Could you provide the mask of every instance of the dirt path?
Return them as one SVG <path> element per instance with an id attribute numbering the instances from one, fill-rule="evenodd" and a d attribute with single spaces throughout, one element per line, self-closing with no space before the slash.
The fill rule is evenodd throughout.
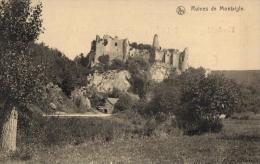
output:
<path id="1" fill-rule="evenodd" d="M 113 115 L 111 114 L 95 113 L 96 114 L 90 113 L 86 113 L 78 114 L 80 113 L 77 113 L 73 114 L 43 114 L 43 117 L 109 117 Z"/>

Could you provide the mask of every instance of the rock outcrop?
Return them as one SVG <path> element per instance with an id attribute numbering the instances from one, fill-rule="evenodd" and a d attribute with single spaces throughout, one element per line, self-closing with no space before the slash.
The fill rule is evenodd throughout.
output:
<path id="1" fill-rule="evenodd" d="M 85 87 L 81 87 L 83 88 L 78 88 L 73 91 L 72 91 L 71 95 L 71 99 L 74 104 L 78 107 L 80 113 L 81 112 L 86 112 L 91 110 L 91 103 L 88 97 L 87 92 Z"/>
<path id="2" fill-rule="evenodd" d="M 114 88 L 120 90 L 120 91 L 124 91 L 126 92 L 131 86 L 128 80 L 131 76 L 129 72 L 125 70 L 120 71 L 114 70 L 113 71 L 109 71 L 101 74 L 97 73 L 95 73 L 88 78 L 89 82 L 88 88 L 89 87 L 94 87 L 96 88 L 98 92 L 108 93 L 113 91 Z"/>
<path id="3" fill-rule="evenodd" d="M 151 78 L 153 80 L 157 82 L 160 82 L 169 77 L 170 71 L 171 71 L 171 67 L 168 66 L 168 65 L 161 63 L 157 63 L 153 64 L 150 70 Z"/>
<path id="4" fill-rule="evenodd" d="M 76 112 L 77 108 L 69 98 L 63 93 L 62 89 L 52 83 L 49 83 L 46 87 L 47 100 L 48 106 L 47 104 L 48 111 L 55 112 L 61 111 L 70 113 L 75 112 Z"/>

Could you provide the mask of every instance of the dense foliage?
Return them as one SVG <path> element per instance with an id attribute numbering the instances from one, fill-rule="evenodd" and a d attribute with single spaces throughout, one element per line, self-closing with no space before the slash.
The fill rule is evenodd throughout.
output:
<path id="1" fill-rule="evenodd" d="M 65 94 L 69 96 L 72 90 L 77 86 L 82 86 L 86 84 L 86 76 L 87 76 L 89 72 L 88 71 L 89 69 L 73 61 L 68 58 L 61 52 L 59 50 L 50 48 L 42 43 L 40 44 L 34 44 L 30 45 L 30 51 L 33 56 L 33 62 L 45 66 L 45 73 L 49 83 L 50 82 L 59 85 L 57 86 L 61 87 Z"/>
<path id="2" fill-rule="evenodd" d="M 184 132 L 188 134 L 192 134 L 199 133 L 207 131 L 216 131 L 222 128 L 221 123 L 219 117 L 221 114 L 230 115 L 240 106 L 241 98 L 241 94 L 238 85 L 233 81 L 228 79 L 221 75 L 211 74 L 205 77 L 205 70 L 201 68 L 197 69 L 191 68 L 179 76 L 173 74 L 170 78 L 166 80 L 156 88 L 154 89 L 153 96 L 152 100 L 148 104 L 145 110 L 147 115 L 160 116 L 165 116 L 174 114 L 176 117 L 177 123 L 180 128 L 184 130 Z"/>
<path id="3" fill-rule="evenodd" d="M 124 111 L 131 111 L 133 106 L 135 103 L 135 102 L 131 96 L 126 93 L 121 93 L 119 97 L 119 99 L 117 103 L 115 104 L 115 108 L 114 113 Z"/>
<path id="4" fill-rule="evenodd" d="M 40 3 L 33 7 L 31 5 L 31 0 L 10 0 L 6 1 L 2 0 L 0 2 L 0 58 L 1 56 L 0 65 L 0 90 L 2 101 L 13 104 L 18 105 L 24 104 L 29 101 L 33 101 L 40 97 L 42 90 L 41 85 L 44 75 L 43 69 L 44 69 L 41 65 L 37 65 L 32 62 L 32 55 L 29 50 L 29 44 L 33 42 L 37 39 L 39 35 L 42 31 L 42 19 L 41 21 L 42 4 Z"/>
<path id="5" fill-rule="evenodd" d="M 151 81 L 151 77 L 149 72 L 150 68 L 150 63 L 144 59 L 140 57 L 136 57 L 134 58 L 129 58 L 127 61 L 126 66 L 131 75 L 131 79 L 129 80 L 131 84 L 133 93 L 135 93 L 139 95 L 140 97 L 144 97 L 146 93 L 149 86 L 149 84 Z"/>
<path id="6" fill-rule="evenodd" d="M 115 59 L 111 61 L 110 69 L 113 70 L 122 70 L 126 69 L 126 65 L 125 62 L 119 59 Z"/>
<path id="7" fill-rule="evenodd" d="M 237 110 L 240 106 L 241 98 L 241 94 L 238 85 L 233 81 L 224 77 L 223 75 L 219 75 L 211 74 L 206 77 L 204 76 L 205 72 L 204 73 L 202 69 L 196 74 L 196 70 L 190 69 L 182 75 L 180 77 L 183 83 L 182 90 L 182 96 L 181 100 L 183 104 L 183 108 L 176 113 L 177 121 L 180 127 L 184 129 L 186 133 L 190 133 L 191 134 L 196 133 L 200 133 L 206 131 L 215 131 L 220 130 L 222 126 L 219 118 L 221 114 L 226 114 L 224 115 L 229 116 Z"/>
<path id="8" fill-rule="evenodd" d="M 153 49 L 151 45 L 147 44 L 139 44 L 135 42 L 134 42 L 130 44 L 130 46 L 136 49 L 142 50 L 146 50 L 151 51 Z"/>

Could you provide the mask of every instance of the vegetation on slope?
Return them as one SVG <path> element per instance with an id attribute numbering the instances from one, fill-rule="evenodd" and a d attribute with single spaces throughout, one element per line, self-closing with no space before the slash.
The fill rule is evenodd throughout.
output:
<path id="1" fill-rule="evenodd" d="M 44 43 L 39 43 L 41 44 L 32 44 L 30 47 L 30 53 L 33 55 L 33 59 L 36 64 L 40 64 L 44 66 L 45 68 L 45 72 L 48 82 L 51 82 L 59 86 L 63 90 L 65 94 L 69 96 L 76 86 L 82 86 L 86 84 L 86 77 L 88 74 L 88 70 L 87 68 L 80 65 L 66 57 L 63 53 L 56 49 L 49 48 L 48 46 L 44 45 Z"/>

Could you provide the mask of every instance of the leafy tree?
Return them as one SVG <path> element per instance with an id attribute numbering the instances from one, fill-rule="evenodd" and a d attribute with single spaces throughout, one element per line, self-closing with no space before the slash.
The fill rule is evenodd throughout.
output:
<path id="1" fill-rule="evenodd" d="M 68 73 L 64 74 L 64 77 L 61 83 L 61 86 L 60 86 L 64 93 L 68 96 L 70 96 L 72 91 L 75 89 L 75 85 L 74 83 L 75 79 L 73 79 L 73 77 L 69 71 Z"/>
<path id="2" fill-rule="evenodd" d="M 93 68 L 99 71 L 100 72 L 104 72 L 109 70 L 110 62 L 110 56 L 108 55 L 101 55 L 103 56 L 99 56 L 98 59 L 100 63 L 97 67 L 98 68 Z"/>
<path id="3" fill-rule="evenodd" d="M 155 116 L 155 118 L 160 118 L 158 119 L 166 118 L 170 115 L 174 115 L 177 110 L 179 110 L 180 106 L 182 105 L 180 100 L 181 96 L 180 86 L 177 85 L 172 83 L 162 83 L 153 89 L 153 95 L 151 101 L 146 108 L 144 114 L 150 116 Z"/>
<path id="4" fill-rule="evenodd" d="M 36 99 L 41 97 L 42 91 L 41 84 L 43 80 L 39 77 L 43 77 L 43 68 L 39 65 L 32 64 L 32 57 L 28 49 L 29 44 L 37 39 L 42 30 L 42 19 L 41 21 L 42 4 L 40 3 L 33 7 L 30 0 L 0 0 L 0 51 L 1 60 L 0 61 L 0 94 L 3 107 L 1 111 L 2 120 L 1 125 L 1 148 L 6 151 L 15 150 L 16 148 L 17 119 L 18 115 L 17 109 L 21 106 L 25 106 L 29 102 L 36 101 Z"/>
<path id="5" fill-rule="evenodd" d="M 260 111 L 260 95 L 257 91 L 256 87 L 251 85 L 250 86 L 246 85 L 240 85 L 242 97 L 242 106 L 240 110 L 237 112 L 246 112 L 251 111 L 249 112 L 259 113 Z"/>
<path id="6" fill-rule="evenodd" d="M 131 75 L 131 79 L 129 80 L 131 84 L 133 92 L 138 94 L 140 97 L 144 97 L 149 87 L 149 85 L 151 81 L 151 77 L 149 72 L 150 68 L 150 63 L 144 59 L 139 57 L 134 57 L 136 58 L 129 58 L 126 64 L 127 64 L 127 68 Z"/>
<path id="7" fill-rule="evenodd" d="M 219 116 L 222 114 L 229 116 L 240 106 L 241 98 L 240 90 L 238 85 L 233 81 L 226 78 L 222 75 L 211 74 L 206 77 L 205 72 L 202 68 L 197 70 L 192 68 L 180 76 L 181 81 L 183 82 L 181 90 L 182 94 L 181 99 L 183 108 L 177 111 L 176 114 L 177 121 L 180 127 L 188 134 L 201 133 L 207 131 L 217 131 L 221 129 L 222 125 Z"/>
<path id="8" fill-rule="evenodd" d="M 89 73 L 89 69 L 85 67 L 76 61 L 72 61 L 68 58 L 61 52 L 59 50 L 50 48 L 43 43 L 37 44 L 33 43 L 35 44 L 30 44 L 30 45 L 29 49 L 32 56 L 33 62 L 34 64 L 39 65 L 45 66 L 45 77 L 46 75 L 48 81 L 46 82 L 52 82 L 52 83 L 61 87 L 64 93 L 68 95 L 70 95 L 71 90 L 76 86 L 82 86 L 86 84 L 86 77 Z"/>
<path id="9" fill-rule="evenodd" d="M 110 67 L 111 70 L 122 70 L 126 68 L 125 62 L 119 59 L 115 59 L 111 61 L 113 62 L 112 63 Z"/>
<path id="10" fill-rule="evenodd" d="M 81 54 L 75 57 L 74 61 L 79 64 L 85 67 L 89 67 L 89 66 L 90 60 L 89 62 L 90 55 L 84 56 L 84 55 L 82 52 Z"/>
<path id="11" fill-rule="evenodd" d="M 178 126 L 187 134 L 195 134 L 210 131 L 217 131 L 221 129 L 222 125 L 219 116 L 222 114 L 229 116 L 240 107 L 241 97 L 240 87 L 233 81 L 224 77 L 223 75 L 211 74 L 205 77 L 205 70 L 202 68 L 195 69 L 190 67 L 187 71 L 178 76 L 173 74 L 156 88 L 154 89 L 153 93 L 154 95 L 150 103 L 146 106 L 145 113 L 146 115 L 159 116 L 165 116 L 175 114 Z"/>
<path id="12" fill-rule="evenodd" d="M 126 93 L 122 93 L 119 98 L 119 99 L 115 105 L 115 108 L 114 113 L 124 111 L 131 110 L 133 106 L 135 103 L 135 102 L 131 96 Z"/>

